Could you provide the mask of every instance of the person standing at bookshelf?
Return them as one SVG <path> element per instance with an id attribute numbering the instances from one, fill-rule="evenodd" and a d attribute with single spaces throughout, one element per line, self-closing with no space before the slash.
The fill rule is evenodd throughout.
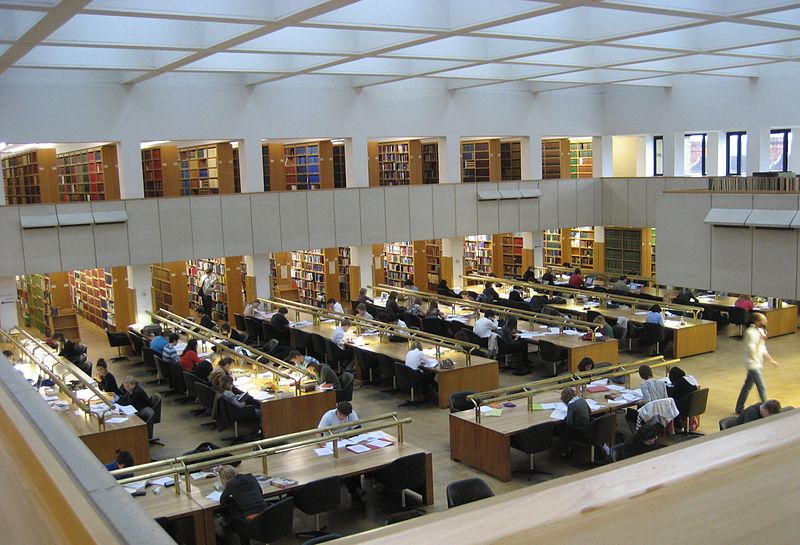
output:
<path id="1" fill-rule="evenodd" d="M 208 264 L 200 279 L 200 284 L 199 293 L 205 313 L 210 316 L 213 305 L 213 293 L 215 290 L 218 278 L 216 274 L 213 270 L 213 266 Z"/>

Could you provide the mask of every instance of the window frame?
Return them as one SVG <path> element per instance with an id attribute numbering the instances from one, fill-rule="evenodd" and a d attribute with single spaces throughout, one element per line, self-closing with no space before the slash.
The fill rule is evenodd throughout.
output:
<path id="1" fill-rule="evenodd" d="M 786 172 L 788 171 L 790 137 L 792 130 L 790 129 L 770 129 L 770 140 L 773 135 L 783 134 L 783 148 L 782 167 L 779 172 Z"/>
<path id="2" fill-rule="evenodd" d="M 730 131 L 726 133 L 726 156 L 725 154 L 726 159 L 725 168 L 726 176 L 741 176 L 745 175 L 742 171 L 742 139 L 747 136 L 747 131 Z M 736 172 L 732 172 L 730 167 L 731 147 L 730 141 L 732 137 L 736 137 L 736 147 L 737 167 Z"/>
<path id="3" fill-rule="evenodd" d="M 702 132 L 695 133 L 684 133 L 684 139 L 694 136 L 702 136 L 701 147 L 701 172 L 700 177 L 707 176 L 707 151 L 708 133 Z M 685 171 L 684 176 L 691 176 L 691 174 Z M 684 154 L 686 153 L 684 148 Z"/>

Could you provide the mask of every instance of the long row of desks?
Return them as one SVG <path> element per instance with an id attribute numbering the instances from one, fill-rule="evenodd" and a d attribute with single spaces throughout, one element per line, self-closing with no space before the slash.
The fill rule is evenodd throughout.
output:
<path id="1" fill-rule="evenodd" d="M 282 477 L 296 480 L 298 485 L 283 489 L 269 485 L 262 488 L 265 497 L 269 498 L 290 492 L 307 483 L 331 476 L 352 477 L 371 472 L 386 466 L 400 457 L 424 452 L 426 459 L 426 475 L 424 487 L 413 490 L 420 494 L 425 505 L 432 505 L 434 501 L 432 456 L 429 452 L 409 444 L 395 442 L 394 444 L 377 450 L 356 454 L 341 448 L 339 458 L 317 455 L 312 446 L 270 456 L 268 462 L 270 477 Z M 192 518 L 196 545 L 212 545 L 216 543 L 214 523 L 214 513 L 219 507 L 219 501 L 207 498 L 214 490 L 215 478 L 193 482 L 191 492 L 187 494 L 183 488 L 178 495 L 170 488 L 166 488 L 156 495 L 153 487 L 147 487 L 145 495 L 135 498 L 147 513 L 155 518 L 164 517 L 170 520 Z M 260 461 L 251 459 L 244 461 L 237 471 L 241 473 L 263 474 L 263 467 Z"/>

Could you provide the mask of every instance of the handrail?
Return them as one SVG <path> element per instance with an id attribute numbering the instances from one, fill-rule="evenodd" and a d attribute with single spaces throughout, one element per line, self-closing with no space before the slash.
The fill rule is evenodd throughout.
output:
<path id="1" fill-rule="evenodd" d="M 624 276 L 630 280 L 636 280 L 646 282 L 650 284 L 656 284 L 656 277 L 651 277 L 641 276 L 622 273 L 611 273 L 603 271 L 585 271 L 586 276 L 591 276 L 600 277 L 606 279 L 617 278 Z M 562 274 L 566 273 L 567 274 L 573 273 L 575 268 L 581 268 L 577 267 L 572 268 L 552 265 L 537 265 L 533 269 L 544 271 L 550 270 L 553 272 Z"/>
<path id="2" fill-rule="evenodd" d="M 648 299 L 641 299 L 634 297 L 615 295 L 609 293 L 563 286 L 557 286 L 532 282 L 518 281 L 479 275 L 463 275 L 461 279 L 495 283 L 513 286 L 518 286 L 539 292 L 560 293 L 566 293 L 596 298 L 605 306 L 609 302 L 616 302 L 634 306 L 638 305 L 647 306 L 653 305 L 655 301 Z M 658 304 L 663 310 L 675 310 L 681 312 L 691 312 L 694 319 L 698 319 L 698 315 L 704 310 L 700 307 L 672 303 L 660 302 Z"/>
<path id="3" fill-rule="evenodd" d="M 665 367 L 669 371 L 670 367 L 680 361 L 680 359 L 665 360 L 664 356 L 656 356 L 635 361 L 625 366 L 617 365 L 608 370 L 602 369 L 549 378 L 487 391 L 470 394 L 465 398 L 474 404 L 476 422 L 480 423 L 481 406 L 485 406 L 490 404 L 516 400 L 526 398 L 528 411 L 533 411 L 533 404 L 534 395 L 568 387 L 584 386 L 598 379 L 620 377 L 626 377 L 626 385 L 630 386 L 630 376 L 638 371 L 639 366 L 647 364 L 652 368 Z M 585 390 L 580 390 L 580 394 L 585 397 Z"/>
<path id="4" fill-rule="evenodd" d="M 467 366 L 471 365 L 472 351 L 481 349 L 479 345 L 465 341 L 458 340 L 418 330 L 396 326 L 375 320 L 371 320 L 344 313 L 337 313 L 305 304 L 276 297 L 266 299 L 258 299 L 273 305 L 285 306 L 294 309 L 299 320 L 300 312 L 310 313 L 316 323 L 323 317 L 337 320 L 347 319 L 358 327 L 363 327 L 367 329 L 376 330 L 384 336 L 396 336 L 406 338 L 411 344 L 414 340 L 418 340 L 435 345 L 437 359 L 441 359 L 441 348 L 462 352 L 465 356 L 465 362 Z"/>
<path id="5" fill-rule="evenodd" d="M 456 306 L 473 308 L 477 311 L 485 309 L 490 309 L 498 313 L 515 316 L 529 322 L 529 324 L 536 323 L 545 324 L 559 327 L 559 330 L 562 334 L 565 327 L 571 327 L 589 332 L 596 333 L 599 329 L 599 325 L 594 323 L 570 318 L 566 319 L 535 312 L 518 309 L 490 303 L 477 302 L 470 299 L 459 299 L 426 292 L 390 286 L 383 284 L 376 286 L 368 286 L 375 294 L 375 290 L 391 290 L 401 294 L 428 300 L 435 300 L 451 306 L 454 314 Z M 595 342 L 596 338 L 593 333 L 591 341 Z"/>
<path id="6" fill-rule="evenodd" d="M 212 466 L 221 465 L 250 459 L 261 458 L 264 474 L 268 474 L 268 456 L 315 445 L 323 441 L 332 443 L 333 458 L 338 458 L 340 440 L 370 432 L 381 430 L 389 426 L 397 426 L 397 443 L 404 443 L 403 426 L 412 422 L 410 417 L 400 419 L 395 411 L 352 422 L 346 422 L 327 427 L 311 429 L 280 436 L 200 453 L 192 454 L 111 471 L 114 476 L 125 475 L 164 466 L 164 469 L 149 472 L 144 474 L 118 480 L 120 485 L 151 480 L 155 478 L 173 476 L 176 495 L 180 494 L 179 478 L 184 474 L 185 490 L 187 494 L 191 493 L 191 472 Z M 286 443 L 286 440 L 299 440 Z M 304 436 L 311 436 L 304 439 L 299 439 Z M 352 430 L 355 425 L 361 426 Z"/>
<path id="7" fill-rule="evenodd" d="M 95 381 L 78 368 L 71 362 L 60 356 L 42 341 L 34 337 L 25 331 L 15 327 L 10 331 L 0 330 L 0 334 L 5 341 L 12 344 L 34 364 L 40 371 L 45 373 L 58 387 L 61 392 L 69 398 L 71 402 L 79 408 L 90 421 L 92 417 L 97 418 L 98 428 L 102 432 L 105 428 L 105 417 L 107 413 L 114 409 L 115 405 L 97 386 Z M 98 398 L 107 408 L 101 413 L 93 412 L 88 401 L 80 399 L 73 388 L 66 383 L 65 378 L 68 374 L 75 377 L 79 383 L 94 394 L 90 399 Z M 49 365 L 35 353 L 41 348 L 53 363 Z M 63 366 L 67 371 L 60 376 L 54 369 L 57 364 Z M 16 338 L 12 332 L 23 336 L 23 340 Z M 31 349 L 29 344 L 36 345 Z"/>
<path id="8" fill-rule="evenodd" d="M 301 395 L 302 383 L 303 378 L 298 379 L 278 369 L 271 364 L 267 364 L 245 355 L 239 353 L 224 344 L 225 341 L 220 340 L 215 337 L 200 335 L 198 331 L 195 331 L 191 328 L 158 315 L 148 312 L 153 319 L 167 325 L 172 328 L 177 330 L 182 331 L 190 337 L 195 336 L 203 339 L 212 344 L 218 349 L 231 354 L 234 359 L 239 359 L 257 369 L 262 368 L 283 378 L 290 381 L 294 387 L 297 395 Z M 303 371 L 303 376 L 310 378 L 308 371 Z"/>
<path id="9" fill-rule="evenodd" d="M 163 314 L 174 321 L 177 320 L 194 330 L 199 330 L 205 332 L 207 336 L 212 336 L 220 340 L 224 343 L 229 343 L 247 350 L 250 353 L 256 354 L 261 358 L 268 360 L 274 365 L 287 368 L 296 373 L 300 373 L 310 378 L 314 378 L 309 371 L 296 366 L 250 346 L 242 342 L 228 338 L 224 338 L 216 331 L 206 328 L 195 322 L 165 309 L 159 309 L 159 313 Z"/>

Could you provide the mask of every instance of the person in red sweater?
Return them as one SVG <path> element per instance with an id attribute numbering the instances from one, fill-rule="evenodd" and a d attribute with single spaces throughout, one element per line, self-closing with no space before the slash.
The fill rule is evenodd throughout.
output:
<path id="1" fill-rule="evenodd" d="M 582 277 L 580 269 L 576 268 L 573 273 L 570 277 L 568 283 L 569 287 L 576 288 L 582 288 L 585 286 L 583 277 Z"/>
<path id="2" fill-rule="evenodd" d="M 198 356 L 197 349 L 197 340 L 192 338 L 187 344 L 180 357 L 179 363 L 182 368 L 188 372 L 192 372 L 197 364 L 204 360 Z"/>

